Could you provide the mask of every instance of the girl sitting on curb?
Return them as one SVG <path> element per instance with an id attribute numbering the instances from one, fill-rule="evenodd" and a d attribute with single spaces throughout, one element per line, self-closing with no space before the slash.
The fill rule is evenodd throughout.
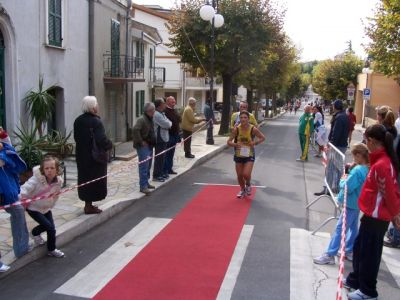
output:
<path id="1" fill-rule="evenodd" d="M 368 168 L 369 158 L 367 145 L 361 144 L 357 144 L 352 147 L 351 152 L 354 160 L 354 164 L 347 176 L 345 173 L 340 182 L 340 190 L 338 196 L 338 202 L 343 203 L 344 199 L 344 192 L 345 184 L 347 184 L 347 207 L 346 212 L 347 216 L 346 241 L 345 255 L 348 260 L 352 261 L 353 244 L 358 233 L 358 226 L 359 214 L 358 199 L 360 192 L 368 173 Z M 315 264 L 335 264 L 335 255 L 337 255 L 340 247 L 343 218 L 343 210 L 339 217 L 339 219 L 335 231 L 332 236 L 330 243 L 325 253 L 320 256 L 313 259 Z"/>
<path id="2" fill-rule="evenodd" d="M 33 175 L 21 188 L 20 198 L 31 198 L 40 196 L 44 196 L 47 198 L 30 203 L 27 207 L 27 212 L 39 225 L 32 229 L 32 233 L 33 239 L 36 245 L 43 245 L 45 242 L 41 236 L 41 232 L 47 231 L 47 247 L 49 256 L 58 257 L 63 257 L 64 253 L 56 248 L 56 232 L 51 210 L 58 199 L 58 195 L 53 195 L 61 190 L 61 188 L 63 181 L 61 176 L 62 172 L 59 161 L 57 158 L 50 156 L 45 157 L 40 166 L 33 167 Z"/>

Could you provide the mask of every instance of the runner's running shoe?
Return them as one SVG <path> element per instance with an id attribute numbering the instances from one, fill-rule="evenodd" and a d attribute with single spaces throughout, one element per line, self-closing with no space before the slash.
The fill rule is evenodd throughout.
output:
<path id="1" fill-rule="evenodd" d="M 246 194 L 250 196 L 252 191 L 252 189 L 251 185 L 246 185 L 245 190 Z"/>
<path id="2" fill-rule="evenodd" d="M 237 198 L 244 198 L 246 194 L 246 191 L 245 190 L 241 190 L 237 195 Z"/>

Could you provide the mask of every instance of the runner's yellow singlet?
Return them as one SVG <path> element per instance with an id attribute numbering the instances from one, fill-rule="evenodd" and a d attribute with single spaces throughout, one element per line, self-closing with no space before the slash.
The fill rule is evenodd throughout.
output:
<path id="1" fill-rule="evenodd" d="M 254 137 L 252 134 L 253 125 L 249 124 L 249 126 L 246 131 L 241 127 L 240 123 L 237 127 L 237 134 L 235 140 L 235 141 L 240 143 L 245 146 L 250 144 Z M 254 155 L 254 151 L 253 147 L 250 147 L 249 155 L 245 156 L 241 155 L 240 150 L 235 148 L 235 156 L 240 157 L 251 157 Z"/>

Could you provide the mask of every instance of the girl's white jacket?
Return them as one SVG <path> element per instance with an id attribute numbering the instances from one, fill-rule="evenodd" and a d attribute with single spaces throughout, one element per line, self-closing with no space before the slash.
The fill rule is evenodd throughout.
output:
<path id="1" fill-rule="evenodd" d="M 41 174 L 39 166 L 33 167 L 33 176 L 26 182 L 21 186 L 20 198 L 24 199 L 27 198 L 32 198 L 38 196 L 47 196 L 43 199 L 39 200 L 33 202 L 28 205 L 27 209 L 45 214 L 53 208 L 55 204 L 58 199 L 58 194 L 57 196 L 47 197 L 49 195 L 56 192 L 60 191 L 62 186 L 63 180 L 61 176 L 57 176 L 55 182 L 48 184 L 45 176 Z"/>

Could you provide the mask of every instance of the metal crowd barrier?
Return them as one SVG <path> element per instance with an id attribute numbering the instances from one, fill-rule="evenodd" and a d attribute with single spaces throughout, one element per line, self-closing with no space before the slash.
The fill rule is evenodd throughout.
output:
<path id="1" fill-rule="evenodd" d="M 334 207 L 334 211 L 333 215 L 322 222 L 312 233 L 313 235 L 326 225 L 333 220 L 337 220 L 341 212 L 341 206 L 337 200 L 337 196 L 339 192 L 339 186 L 340 180 L 343 175 L 345 171 L 345 155 L 337 148 L 333 144 L 329 143 L 327 149 L 324 153 L 323 156 L 325 168 L 325 175 L 324 182 L 326 187 L 327 193 L 316 198 L 306 206 L 307 210 L 321 199 L 326 198 L 332 203 Z"/>

